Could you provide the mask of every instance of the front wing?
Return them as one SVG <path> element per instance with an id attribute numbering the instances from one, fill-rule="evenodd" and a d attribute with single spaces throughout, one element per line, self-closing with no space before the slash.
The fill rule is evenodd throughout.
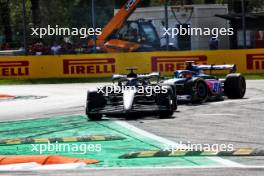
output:
<path id="1" fill-rule="evenodd" d="M 106 106 L 102 108 L 98 108 L 94 109 L 91 111 L 88 112 L 91 114 L 96 114 L 113 115 L 122 115 L 138 113 L 157 113 L 168 110 L 169 109 L 165 106 L 157 105 L 150 105 L 134 104 L 131 110 L 124 110 L 124 106 L 122 105 L 106 105 Z"/>

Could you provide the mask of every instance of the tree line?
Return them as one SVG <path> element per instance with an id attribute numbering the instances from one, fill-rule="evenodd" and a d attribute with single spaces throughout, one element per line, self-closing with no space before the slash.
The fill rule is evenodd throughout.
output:
<path id="1" fill-rule="evenodd" d="M 30 27 L 38 27 L 50 25 L 58 25 L 68 27 L 87 27 L 87 28 L 92 26 L 91 0 L 54 0 L 50 1 L 44 0 L 25 0 L 26 12 L 26 18 L 27 32 L 30 32 Z M 23 31 L 22 0 L 0 0 L 0 37 L 4 38 L 4 42 L 8 42 L 11 43 L 15 41 L 22 41 Z M 128 0 L 96 0 L 96 26 L 102 27 L 112 18 L 115 8 L 119 8 Z M 239 3 L 234 3 L 234 1 L 242 1 L 240 0 L 168 0 L 169 5 L 198 4 L 205 3 L 228 3 L 230 8 L 237 8 L 234 6 L 239 6 Z M 251 11 L 255 8 L 259 8 L 263 7 L 263 0 L 246 0 L 247 4 L 247 11 Z M 142 7 L 162 5 L 164 3 L 160 0 L 143 0 L 141 4 Z M 29 36 L 27 40 L 30 40 Z M 1 44 L 1 38 L 0 39 Z"/>

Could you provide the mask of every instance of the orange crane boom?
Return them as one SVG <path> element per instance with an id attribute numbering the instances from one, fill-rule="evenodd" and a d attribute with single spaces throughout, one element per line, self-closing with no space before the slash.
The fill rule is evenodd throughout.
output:
<path id="1" fill-rule="evenodd" d="M 97 39 L 99 41 L 104 41 L 115 31 L 121 28 L 123 25 L 127 20 L 132 13 L 133 13 L 137 6 L 141 1 L 142 0 L 128 0 L 124 6 L 123 4 L 123 6 L 113 18 L 109 21 L 107 25 L 103 28 L 102 33 Z"/>
<path id="2" fill-rule="evenodd" d="M 103 52 L 118 52 L 145 51 L 152 50 L 152 48 L 160 48 L 160 40 L 157 32 L 153 24 L 149 21 L 145 21 L 144 19 L 140 19 L 135 21 L 127 21 L 127 20 L 137 7 L 142 0 L 128 0 L 102 30 L 101 35 L 97 36 L 95 41 L 91 39 L 88 42 L 88 47 L 92 47 L 96 46 L 96 48 Z M 136 24 L 137 28 L 131 26 Z M 128 31 L 124 32 L 124 27 Z"/>
<path id="3" fill-rule="evenodd" d="M 90 46 L 90 47 L 95 45 L 100 48 L 101 51 L 106 52 L 114 52 L 125 51 L 129 51 L 137 49 L 141 45 L 139 45 L 135 43 L 116 39 L 111 39 L 113 40 L 108 41 L 108 39 L 114 32 L 118 30 L 122 27 L 129 17 L 134 11 L 138 5 L 142 0 L 128 0 L 116 14 L 108 23 L 103 29 L 101 35 L 97 36 L 97 37 L 96 41 L 92 40 L 88 40 L 88 46 Z M 115 46 L 113 47 L 108 47 L 110 46 Z"/>

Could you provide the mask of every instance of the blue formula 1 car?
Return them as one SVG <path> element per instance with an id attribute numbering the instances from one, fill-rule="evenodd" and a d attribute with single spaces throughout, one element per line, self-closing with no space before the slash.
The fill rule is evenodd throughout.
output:
<path id="1" fill-rule="evenodd" d="M 178 101 L 189 101 L 193 103 L 200 103 L 204 102 L 208 100 L 212 100 L 223 99 L 223 96 L 226 96 L 231 99 L 239 99 L 244 97 L 246 90 L 246 83 L 245 79 L 243 75 L 239 73 L 235 73 L 236 71 L 236 65 L 195 65 L 193 61 L 188 61 L 186 65 L 186 70 L 177 70 L 174 74 L 174 78 L 162 81 L 166 84 L 172 84 L 176 85 L 176 89 L 177 97 Z M 227 75 L 225 79 L 220 79 L 215 76 L 204 74 L 204 71 L 208 71 L 212 72 L 214 70 L 230 70 L 230 74 Z"/>

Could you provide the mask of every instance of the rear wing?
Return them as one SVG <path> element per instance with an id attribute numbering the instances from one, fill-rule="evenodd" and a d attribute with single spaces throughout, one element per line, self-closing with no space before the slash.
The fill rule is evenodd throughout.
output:
<path id="1" fill-rule="evenodd" d="M 160 73 L 158 72 L 152 72 L 154 73 L 144 74 L 137 74 L 137 78 L 142 79 L 150 79 L 156 77 L 156 78 L 160 78 Z M 112 77 L 112 80 L 115 80 L 124 79 L 128 78 L 127 75 L 118 74 L 114 74 Z"/>
<path id="2" fill-rule="evenodd" d="M 148 79 L 153 78 L 155 77 L 160 78 L 160 73 L 158 72 L 151 72 L 153 73 L 145 74 L 138 74 L 138 78 Z"/>
<path id="3" fill-rule="evenodd" d="M 114 74 L 112 77 L 112 79 L 113 81 L 121 79 L 124 79 L 128 77 L 126 75 Z"/>
<path id="4" fill-rule="evenodd" d="M 211 71 L 216 70 L 230 70 L 230 73 L 235 73 L 237 70 L 237 68 L 235 64 L 230 64 L 218 65 L 212 64 L 210 65 L 195 65 L 196 68 L 200 70 L 206 70 L 204 71 L 209 70 Z"/>

